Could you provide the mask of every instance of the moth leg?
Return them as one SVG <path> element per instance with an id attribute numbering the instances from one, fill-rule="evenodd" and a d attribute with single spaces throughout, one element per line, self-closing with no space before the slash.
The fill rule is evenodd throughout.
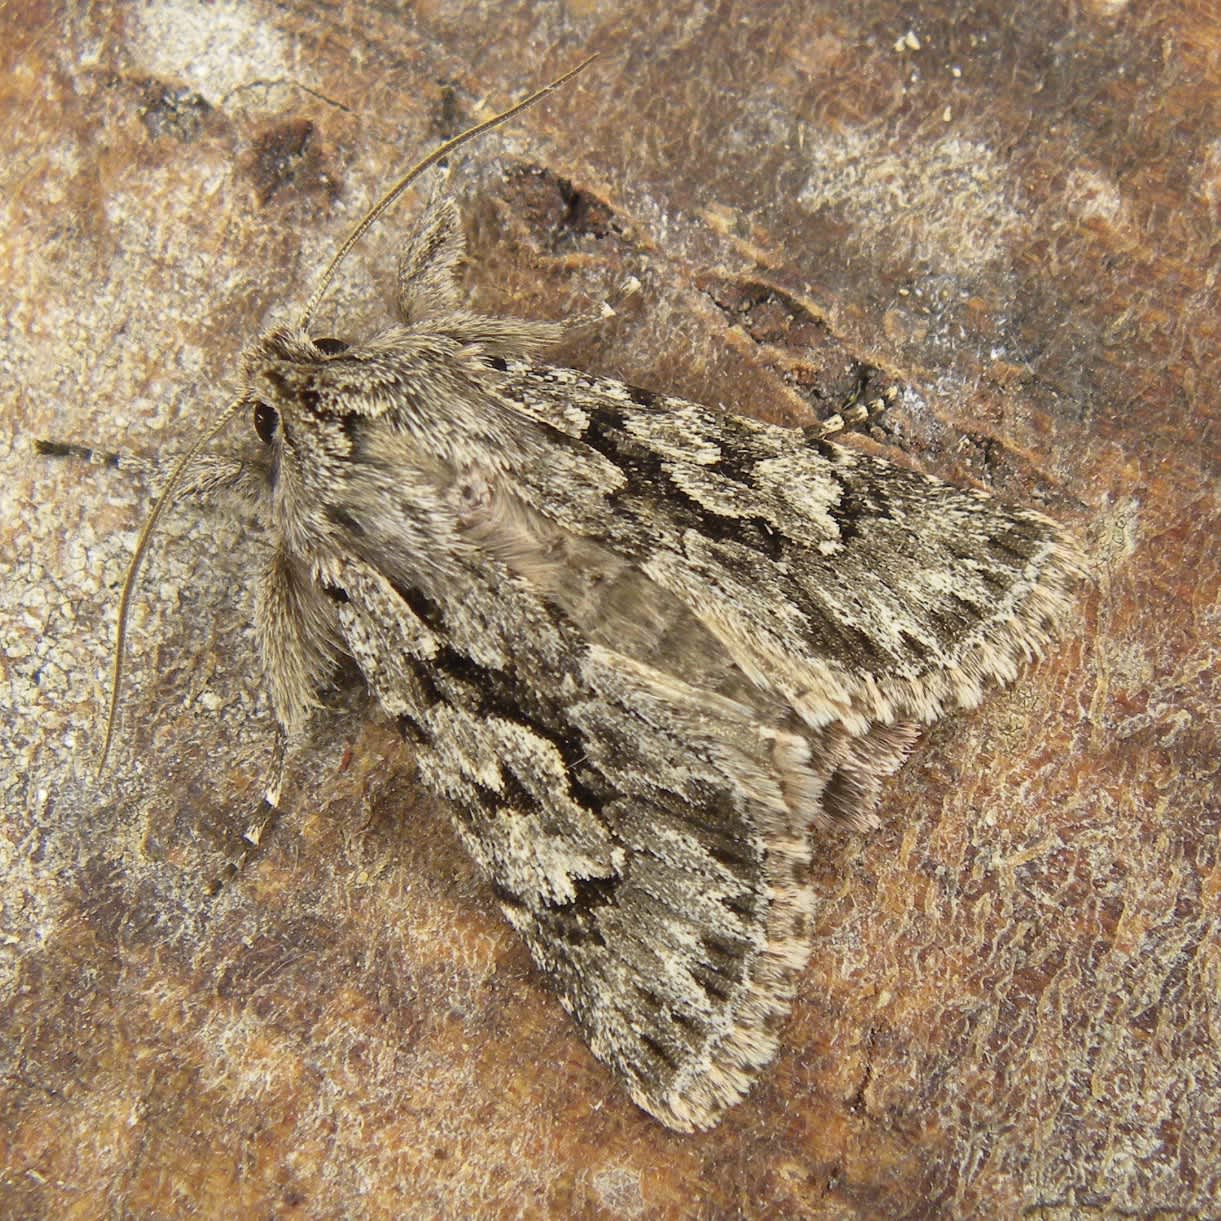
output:
<path id="1" fill-rule="evenodd" d="M 407 234 L 398 262 L 398 311 L 402 320 L 409 324 L 426 320 L 433 328 L 490 355 L 520 359 L 534 355 L 559 341 L 566 328 L 560 324 L 511 318 L 481 316 L 467 310 L 456 270 L 464 257 L 467 249 L 459 210 L 448 192 L 448 174 L 437 179 L 426 207 Z"/>
<path id="2" fill-rule="evenodd" d="M 310 711 L 318 705 L 317 692 L 330 675 L 342 646 L 336 602 L 313 573 L 284 548 L 275 549 L 259 576 L 255 604 L 255 627 L 276 718 L 289 743 L 295 742 L 303 731 Z"/>
<path id="3" fill-rule="evenodd" d="M 277 727 L 272 763 L 269 770 L 270 782 L 233 847 L 220 873 L 208 883 L 207 892 L 213 896 L 234 879 L 259 855 L 267 839 L 286 812 L 286 805 L 283 800 L 286 790 L 291 790 L 290 779 L 294 770 L 293 763 L 299 754 L 313 748 L 304 733 L 290 737 Z"/>
<path id="4" fill-rule="evenodd" d="M 398 310 L 404 322 L 462 310 L 463 301 L 456 268 L 467 250 L 459 210 L 448 192 L 449 174 L 437 175 L 427 204 L 408 232 L 398 260 Z"/>
<path id="5" fill-rule="evenodd" d="M 214 896 L 229 882 L 238 876 L 258 853 L 265 838 L 283 814 L 281 799 L 286 785 L 290 747 L 285 734 L 277 730 L 271 772 L 272 780 L 220 873 L 208 883 L 207 894 Z"/>
<path id="6" fill-rule="evenodd" d="M 883 390 L 881 394 L 865 399 L 865 393 L 869 377 L 867 370 L 862 370 L 855 386 L 833 414 L 814 424 L 806 426 L 801 430 L 810 440 L 824 440 L 849 428 L 859 428 L 878 416 L 898 398 L 898 388 L 892 385 Z"/>
<path id="7" fill-rule="evenodd" d="M 35 451 L 40 454 L 53 457 L 68 457 L 96 465 L 102 465 L 115 469 L 121 469 L 125 472 L 134 469 L 141 474 L 150 463 L 149 459 L 121 451 L 108 451 L 74 443 L 39 439 L 34 441 Z"/>
<path id="8" fill-rule="evenodd" d="M 255 609 L 256 628 L 278 723 L 270 783 L 221 874 L 208 885 L 212 895 L 239 874 L 260 850 L 264 838 L 283 813 L 282 799 L 288 783 L 291 760 L 306 743 L 305 723 L 310 709 L 316 704 L 315 692 L 328 675 L 338 648 L 338 622 L 333 603 L 314 579 L 282 549 L 273 555 L 260 576 Z"/>
<path id="9" fill-rule="evenodd" d="M 232 507 L 257 511 L 265 504 L 269 489 L 269 468 L 265 463 L 246 460 L 223 454 L 199 454 L 183 473 L 174 494 L 174 503 L 191 500 L 207 503 L 228 502 Z M 176 461 L 175 457 L 148 456 L 120 450 L 107 450 L 78 444 L 38 439 L 34 444 L 35 451 L 45 456 L 70 458 L 101 466 L 154 483 L 167 478 Z"/>
<path id="10" fill-rule="evenodd" d="M 643 285 L 635 275 L 629 275 L 619 286 L 617 290 L 608 294 L 590 310 L 567 319 L 564 325 L 565 336 L 578 335 L 591 330 L 618 316 L 630 300 L 640 293 Z"/>
<path id="11" fill-rule="evenodd" d="M 340 646 L 337 607 L 314 576 L 285 549 L 276 549 L 260 574 L 255 603 L 255 626 L 278 725 L 269 785 L 220 876 L 211 885 L 212 894 L 239 874 L 260 850 L 265 837 L 284 812 L 283 799 L 291 775 L 293 759 L 308 745 L 306 727 L 308 714 L 317 703 L 316 693 L 329 675 Z"/>

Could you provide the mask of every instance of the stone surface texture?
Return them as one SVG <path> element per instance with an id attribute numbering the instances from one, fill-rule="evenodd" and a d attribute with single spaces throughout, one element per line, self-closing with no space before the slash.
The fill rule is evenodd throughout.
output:
<path id="1" fill-rule="evenodd" d="M 863 4 L 837 0 L 330 2 L 233 0 L 74 4 L 15 0 L 0 12 L 0 199 L 3 770 L 0 780 L 0 1210 L 5 1217 L 466 1215 L 924 1217 L 1208 1216 L 1221 1212 L 1217 675 L 1219 28 L 1207 3 Z M 830 413 L 862 374 L 902 391 L 877 428 L 851 443 L 1048 512 L 1080 533 L 1094 576 L 1061 648 L 979 709 L 940 724 L 885 791 L 879 833 L 829 838 L 818 851 L 819 939 L 777 1062 L 751 1097 L 710 1134 L 677 1137 L 635 1110 L 549 995 L 451 833 L 445 810 L 413 786 L 411 751 L 346 675 L 281 818 L 237 877 L 209 893 L 267 784 L 273 737 L 248 621 L 248 580 L 263 550 L 239 525 L 171 513 L 138 593 L 120 735 L 107 773 L 93 777 L 118 585 L 153 490 L 103 469 L 34 457 L 30 441 L 44 435 L 172 454 L 222 408 L 240 351 L 262 326 L 291 317 L 346 229 L 398 170 L 441 138 L 528 91 L 594 49 L 602 59 L 562 94 L 457 157 L 452 181 L 468 217 L 471 297 L 483 308 L 570 319 L 621 299 L 617 318 L 573 333 L 559 360 L 791 425 Z M 362 243 L 321 313 L 320 334 L 365 335 L 387 314 L 396 237 L 416 195 Z"/>

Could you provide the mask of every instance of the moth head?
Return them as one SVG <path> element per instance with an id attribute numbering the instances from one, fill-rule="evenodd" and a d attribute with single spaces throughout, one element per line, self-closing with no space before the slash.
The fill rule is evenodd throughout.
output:
<path id="1" fill-rule="evenodd" d="M 301 371 L 313 361 L 343 354 L 349 345 L 329 337 L 311 339 L 308 334 L 310 323 L 343 260 L 363 235 L 425 170 L 449 157 L 459 146 L 502 124 L 549 95 L 587 67 L 597 57 L 597 52 L 510 108 L 468 128 L 443 143 L 404 173 L 358 221 L 327 265 L 300 316 L 297 327 L 274 330 L 263 336 L 247 354 L 244 364 L 246 390 L 239 402 L 250 403 L 255 433 L 268 448 L 285 439 L 285 412 L 300 406 L 308 412 L 329 416 L 321 431 L 328 432 L 342 413 L 328 408 L 318 388 L 302 382 L 313 374 Z M 352 415 L 373 415 L 385 408 L 374 400 Z M 555 336 L 549 330 L 541 342 L 552 342 Z M 360 389 L 370 389 L 369 379 L 361 379 Z"/>
<path id="2" fill-rule="evenodd" d="M 250 391 L 252 422 L 257 436 L 265 446 L 271 446 L 281 428 L 281 413 L 273 401 L 273 395 L 266 390 L 277 382 L 285 389 L 283 376 L 277 377 L 274 371 L 269 372 L 264 362 L 263 378 L 259 378 L 256 371 L 262 360 L 281 361 L 292 358 L 288 352 L 273 350 L 279 346 L 273 336 L 266 336 L 247 358 L 248 379 L 255 382 Z M 307 340 L 304 346 L 311 349 L 314 356 L 331 357 L 348 351 L 350 344 L 331 336 Z M 296 355 L 299 359 L 303 354 L 299 349 L 303 346 L 298 339 Z M 255 377 L 251 380 L 250 373 L 255 371 Z"/>

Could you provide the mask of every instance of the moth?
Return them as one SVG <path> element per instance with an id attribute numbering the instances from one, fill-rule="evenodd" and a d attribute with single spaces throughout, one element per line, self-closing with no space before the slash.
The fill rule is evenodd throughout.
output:
<path id="1" fill-rule="evenodd" d="M 420 779 L 449 802 L 458 834 L 488 877 L 498 903 L 590 1043 L 640 1106 L 671 1129 L 710 1128 L 770 1063 L 811 945 L 814 905 L 809 869 L 818 832 L 835 825 L 870 827 L 880 784 L 904 761 L 921 727 L 1008 681 L 1047 644 L 1070 608 L 1082 566 L 1075 546 L 1054 522 L 825 440 L 545 362 L 560 325 L 477 314 L 465 305 L 455 272 L 466 251 L 456 204 L 438 191 L 408 232 L 397 267 L 397 315 L 376 338 L 348 342 L 312 334 L 310 319 L 339 259 L 410 182 L 454 147 L 556 89 L 572 72 L 500 115 L 461 134 L 416 165 L 365 217 L 339 252 L 298 324 L 268 330 L 243 355 L 234 399 L 218 424 L 180 460 L 146 524 L 123 595 L 107 743 L 118 696 L 127 605 L 150 530 L 171 500 L 234 501 L 258 523 L 271 552 L 254 584 L 257 639 L 276 718 L 288 743 L 298 741 L 340 657 L 352 657 L 382 706 L 417 746 Z M 251 423 L 253 457 L 204 453 L 205 444 L 243 414 Z"/>

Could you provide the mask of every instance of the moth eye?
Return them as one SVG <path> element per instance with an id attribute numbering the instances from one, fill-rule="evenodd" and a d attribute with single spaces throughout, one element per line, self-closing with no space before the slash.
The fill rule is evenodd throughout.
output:
<path id="1" fill-rule="evenodd" d="M 323 337 L 312 340 L 313 345 L 320 351 L 327 355 L 336 355 L 348 350 L 349 345 L 339 339 L 328 337 Z"/>
<path id="2" fill-rule="evenodd" d="M 254 404 L 253 417 L 254 428 L 261 441 L 266 445 L 271 444 L 279 423 L 279 418 L 276 410 L 264 402 L 259 401 Z"/>

